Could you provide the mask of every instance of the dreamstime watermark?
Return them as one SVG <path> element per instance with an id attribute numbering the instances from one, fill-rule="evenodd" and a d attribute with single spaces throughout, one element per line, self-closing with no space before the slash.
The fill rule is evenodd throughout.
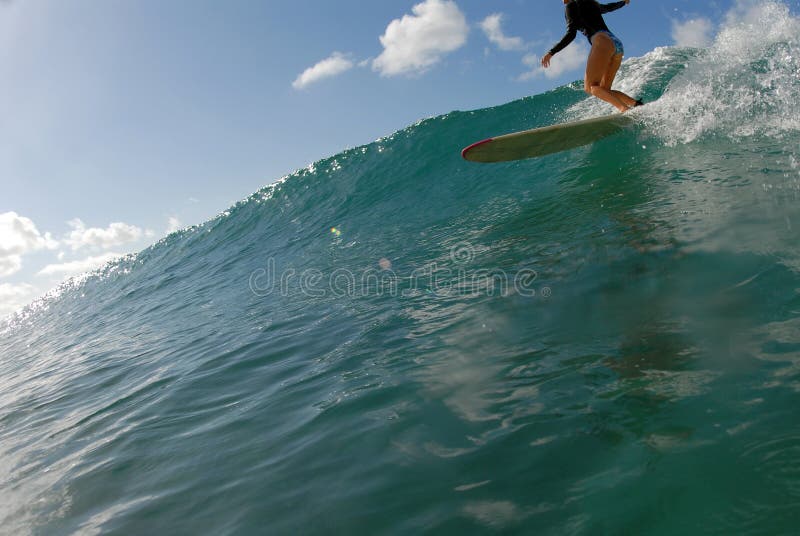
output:
<path id="1" fill-rule="evenodd" d="M 512 272 L 500 269 L 471 269 L 467 266 L 475 260 L 475 250 L 469 243 L 458 243 L 449 250 L 449 263 L 432 262 L 414 270 L 406 276 L 394 272 L 390 261 L 384 258 L 377 261 L 376 266 L 357 271 L 341 268 L 327 272 L 314 268 L 298 271 L 293 268 L 285 268 L 279 271 L 275 258 L 268 258 L 265 266 L 252 272 L 249 279 L 249 288 L 257 296 L 264 297 L 272 295 L 289 296 L 300 294 L 314 298 L 334 297 L 409 296 L 432 294 L 439 296 L 496 296 L 551 297 L 551 287 L 537 285 L 538 273 L 534 270 L 525 268 Z"/>

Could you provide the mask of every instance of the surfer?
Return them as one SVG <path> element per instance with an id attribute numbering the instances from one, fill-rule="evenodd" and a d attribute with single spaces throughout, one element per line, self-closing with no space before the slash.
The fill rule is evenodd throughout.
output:
<path id="1" fill-rule="evenodd" d="M 548 68 L 552 57 L 571 43 L 575 38 L 578 30 L 585 34 L 592 48 L 587 63 L 584 88 L 586 92 L 614 106 L 623 113 L 632 108 L 643 104 L 641 100 L 636 100 L 620 91 L 610 89 L 623 59 L 624 52 L 623 43 L 608 29 L 601 15 L 619 9 L 629 4 L 630 0 L 625 0 L 601 5 L 595 0 L 563 0 L 566 7 L 567 34 L 542 58 L 541 63 L 544 68 Z"/>

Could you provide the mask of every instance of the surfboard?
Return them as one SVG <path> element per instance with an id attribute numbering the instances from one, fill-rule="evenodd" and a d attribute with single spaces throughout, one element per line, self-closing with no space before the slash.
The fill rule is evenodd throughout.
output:
<path id="1" fill-rule="evenodd" d="M 487 163 L 510 161 L 538 157 L 571 149 L 590 144 L 620 131 L 634 123 L 634 119 L 627 113 L 604 116 L 517 132 L 486 139 L 472 144 L 462 150 L 462 157 L 469 161 Z"/>

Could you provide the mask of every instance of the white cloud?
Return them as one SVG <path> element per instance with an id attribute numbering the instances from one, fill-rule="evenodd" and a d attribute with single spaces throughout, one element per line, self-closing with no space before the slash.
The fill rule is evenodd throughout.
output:
<path id="1" fill-rule="evenodd" d="M 534 54 L 529 54 L 523 57 L 523 63 L 531 69 L 519 76 L 518 80 L 525 81 L 540 76 L 544 76 L 551 79 L 559 77 L 568 72 L 575 71 L 579 69 L 584 70 L 589 52 L 588 47 L 581 42 L 573 44 L 564 49 L 552 58 L 549 69 L 542 68 L 540 64 L 541 58 Z"/>
<path id="2" fill-rule="evenodd" d="M 22 265 L 21 259 L 24 254 L 43 249 L 53 249 L 59 246 L 49 233 L 41 234 L 36 227 L 33 221 L 14 212 L 0 213 L 0 277 L 8 276 L 20 270 Z"/>
<path id="3" fill-rule="evenodd" d="M 412 15 L 405 15 L 400 19 L 396 19 L 390 22 L 380 40 L 384 50 L 372 63 L 372 68 L 383 76 L 392 76 L 406 74 L 422 73 L 440 61 L 443 56 L 460 48 L 466 43 L 469 28 L 464 15 L 452 0 L 426 0 L 412 7 Z"/>
<path id="4" fill-rule="evenodd" d="M 15 285 L 5 283 L 0 285 L 0 318 L 8 315 L 20 309 L 34 300 L 41 292 L 38 288 L 26 283 Z"/>
<path id="5" fill-rule="evenodd" d="M 774 15 L 777 8 L 781 15 L 790 16 L 788 10 L 787 6 L 759 0 L 737 0 L 730 10 L 726 13 L 724 26 L 752 25 L 757 24 L 764 19 L 765 14 L 772 10 Z M 771 19 L 776 23 L 780 19 Z"/>
<path id="6" fill-rule="evenodd" d="M 296 90 L 304 89 L 310 85 L 326 78 L 330 78 L 338 75 L 351 69 L 354 65 L 353 61 L 343 54 L 339 52 L 334 52 L 331 56 L 308 68 L 296 78 L 292 85 Z"/>
<path id="7" fill-rule="evenodd" d="M 519 50 L 524 50 L 526 46 L 523 40 L 519 37 L 510 37 L 505 35 L 502 29 L 502 21 L 503 15 L 499 12 L 486 17 L 480 24 L 482 30 L 491 43 L 495 44 L 500 50 L 508 51 Z"/>
<path id="8" fill-rule="evenodd" d="M 81 220 L 77 218 L 67 222 L 73 229 L 63 241 L 71 247 L 73 251 L 87 247 L 97 249 L 105 249 L 127 243 L 134 242 L 140 239 L 143 233 L 140 228 L 120 222 L 111 223 L 108 228 L 87 228 Z"/>
<path id="9" fill-rule="evenodd" d="M 107 253 L 97 256 L 91 256 L 85 259 L 58 264 L 51 264 L 39 271 L 37 275 L 44 276 L 60 276 L 65 277 L 79 274 L 99 268 L 111 261 L 123 256 L 117 253 Z"/>
<path id="10" fill-rule="evenodd" d="M 21 260 L 21 256 L 15 255 L 8 256 L 0 256 L 0 277 L 4 277 L 9 276 L 19 271 L 22 265 Z"/>
<path id="11" fill-rule="evenodd" d="M 168 220 L 168 226 L 165 234 L 170 234 L 177 231 L 182 228 L 182 224 L 180 220 L 175 216 L 171 216 Z"/>
<path id="12" fill-rule="evenodd" d="M 700 48 L 709 46 L 712 41 L 712 35 L 714 28 L 713 24 L 710 20 L 703 18 L 698 18 L 680 22 L 676 20 L 672 20 L 672 36 L 676 46 L 683 47 L 691 47 Z"/>

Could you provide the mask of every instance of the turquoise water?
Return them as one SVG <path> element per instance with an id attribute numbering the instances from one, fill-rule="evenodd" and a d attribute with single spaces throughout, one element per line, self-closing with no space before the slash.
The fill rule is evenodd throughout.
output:
<path id="1" fill-rule="evenodd" d="M 371 144 L 341 152 L 268 186 L 205 224 L 187 229 L 95 273 L 76 278 L 5 322 L 0 335 L 0 534 L 362 534 L 450 533 L 589 534 L 791 534 L 800 523 L 800 285 L 800 153 L 800 23 L 781 3 L 761 2 L 761 14 L 734 12 L 709 50 L 662 48 L 624 63 L 619 87 L 651 102 L 637 127 L 588 147 L 540 159 L 492 166 L 461 161 L 460 148 L 490 135 L 609 112 L 584 96 L 580 82 L 497 107 L 430 118 Z M 754 32 L 764 37 L 758 44 L 741 38 Z"/>

